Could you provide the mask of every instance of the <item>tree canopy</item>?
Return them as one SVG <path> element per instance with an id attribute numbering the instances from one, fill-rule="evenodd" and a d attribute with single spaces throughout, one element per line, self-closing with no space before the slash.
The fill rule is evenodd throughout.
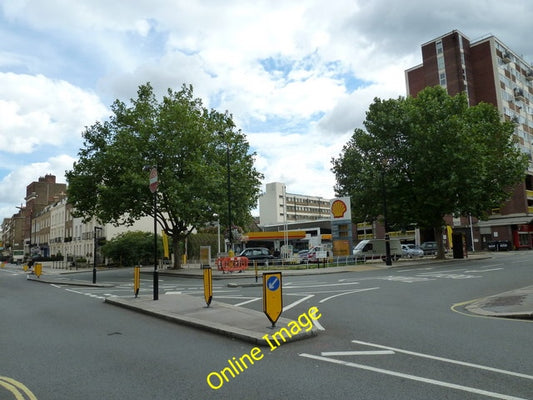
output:
<path id="1" fill-rule="evenodd" d="M 236 128 L 231 115 L 204 107 L 201 100 L 193 97 L 193 87 L 184 85 L 178 92 L 170 89 L 160 102 L 156 97 L 151 86 L 148 82 L 138 88 L 137 99 L 131 99 L 130 106 L 116 99 L 111 108 L 113 113 L 106 122 L 97 122 L 83 132 L 84 142 L 72 170 L 66 172 L 69 202 L 74 205 L 75 215 L 88 219 L 95 217 L 103 223 L 128 224 L 143 216 L 154 216 L 154 200 L 149 188 L 149 173 L 142 169 L 147 166 L 155 166 L 158 172 L 159 188 L 155 195 L 157 205 L 156 222 L 173 240 L 175 267 L 179 267 L 179 245 L 195 228 L 215 219 L 214 214 L 218 214 L 221 222 L 228 221 L 228 195 L 227 178 L 229 169 L 231 188 L 231 214 L 232 225 L 244 225 L 250 219 L 250 212 L 255 206 L 259 194 L 261 175 L 254 167 L 254 156 L 242 132 Z"/>
<path id="2" fill-rule="evenodd" d="M 121 266 L 130 266 L 146 264 L 153 262 L 154 239 L 153 233 L 138 231 L 129 231 L 123 233 L 108 241 L 101 248 L 103 255 Z M 158 255 L 161 255 L 162 251 L 161 237 L 158 234 Z"/>
<path id="3" fill-rule="evenodd" d="M 443 217 L 450 214 L 486 218 L 491 209 L 499 206 L 509 198 L 512 187 L 523 179 L 527 165 L 527 157 L 516 147 L 513 136 L 514 126 L 511 122 L 502 122 L 496 108 L 484 102 L 469 108 L 465 93 L 450 97 L 442 87 L 431 87 L 425 89 L 413 97 L 384 100 L 376 98 L 369 108 L 364 123 L 365 130 L 357 129 L 338 157 L 332 160 L 332 170 L 336 177 L 335 190 L 338 196 L 351 196 L 353 217 L 358 221 L 371 220 L 383 215 L 383 199 L 386 195 L 389 223 L 403 228 L 415 223 L 422 228 L 432 228 L 440 230 L 444 223 Z"/>

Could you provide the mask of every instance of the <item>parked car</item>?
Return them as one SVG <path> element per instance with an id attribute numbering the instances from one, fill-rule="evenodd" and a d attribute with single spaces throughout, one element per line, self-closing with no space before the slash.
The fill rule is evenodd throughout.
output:
<path id="1" fill-rule="evenodd" d="M 309 250 L 302 250 L 298 252 L 298 255 L 300 262 L 304 262 L 308 261 L 308 256 Z"/>
<path id="2" fill-rule="evenodd" d="M 243 257 L 247 257 L 251 263 L 252 262 L 256 261 L 260 264 L 267 264 L 273 260 L 274 256 L 269 252 L 268 248 L 258 247 L 250 247 L 252 248 L 247 248 L 242 251 L 238 256 Z"/>
<path id="3" fill-rule="evenodd" d="M 437 242 L 432 241 L 428 241 L 421 244 L 420 247 L 423 251 L 424 255 L 433 255 L 437 254 L 438 248 Z"/>
<path id="4" fill-rule="evenodd" d="M 320 259 L 322 262 L 324 255 L 326 259 L 327 258 L 331 256 L 331 252 L 329 247 L 324 246 L 315 246 L 308 250 L 308 261 L 311 262 L 318 262 Z"/>
<path id="5" fill-rule="evenodd" d="M 355 246 L 353 250 L 353 254 L 357 260 L 380 259 L 385 259 L 386 251 L 386 241 L 383 239 L 366 239 L 361 241 Z M 389 243 L 391 258 L 394 260 L 398 260 L 402 255 L 402 251 L 401 244 L 399 239 L 390 239 Z"/>
<path id="6" fill-rule="evenodd" d="M 402 253 L 404 257 L 411 258 L 416 257 L 420 257 L 424 256 L 424 251 L 419 247 L 413 244 L 403 244 L 401 245 L 402 249 Z"/>

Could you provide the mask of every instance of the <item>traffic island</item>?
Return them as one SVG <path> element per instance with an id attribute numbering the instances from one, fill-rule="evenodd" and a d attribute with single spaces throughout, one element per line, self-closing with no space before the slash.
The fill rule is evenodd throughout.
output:
<path id="1" fill-rule="evenodd" d="M 135 298 L 111 297 L 105 299 L 106 303 L 118 306 L 176 323 L 193 327 L 263 346 L 274 348 L 287 343 L 312 337 L 318 335 L 318 330 L 309 317 L 300 317 L 295 321 L 285 318 L 279 318 L 274 328 L 268 318 L 261 312 L 214 301 L 207 308 L 202 298 L 183 294 L 163 294 L 156 302 L 146 295 Z"/>

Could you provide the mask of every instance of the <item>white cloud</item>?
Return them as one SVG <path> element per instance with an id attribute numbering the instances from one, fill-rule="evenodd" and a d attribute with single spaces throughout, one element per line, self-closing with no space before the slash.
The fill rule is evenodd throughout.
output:
<path id="1" fill-rule="evenodd" d="M 44 161 L 26 164 L 14 169 L 0 180 L 0 216 L 9 217 L 16 211 L 13 206 L 23 204 L 26 193 L 26 188 L 31 182 L 39 180 L 37 179 L 48 174 L 55 175 L 57 183 L 65 182 L 65 171 L 72 169 L 75 158 L 69 155 L 58 155 Z"/>
<path id="2" fill-rule="evenodd" d="M 95 94 L 88 93 L 64 81 L 53 81 L 41 75 L 36 76 L 22 75 L 11 73 L 0 73 L 0 86 L 2 90 L 0 94 L 0 140 L 2 144 L 2 151 L 6 153 L 32 153 L 37 147 L 48 146 L 60 146 L 69 141 L 79 142 L 84 126 L 101 118 L 108 113 Z"/>
<path id="3" fill-rule="evenodd" d="M 258 154 L 256 167 L 265 174 L 265 181 L 284 181 L 291 192 L 331 197 L 334 183 L 330 160 L 337 155 L 356 127 L 361 127 L 367 110 L 374 97 L 387 98 L 405 95 L 404 70 L 421 62 L 420 44 L 457 28 L 473 40 L 488 33 L 494 34 L 528 60 L 533 60 L 529 35 L 533 9 L 527 0 L 518 0 L 510 4 L 495 0 L 484 0 L 483 7 L 471 0 L 428 1 L 420 2 L 343 0 L 333 1 L 311 0 L 276 2 L 265 0 L 246 2 L 240 0 L 214 1 L 174 0 L 111 2 L 104 0 L 60 1 L 22 0 L 0 2 L 0 36 L 6 39 L 0 45 L 0 205 L 18 202 L 7 188 L 19 178 L 21 188 L 49 171 L 45 168 L 33 173 L 37 165 L 46 165 L 57 157 L 73 157 L 77 152 L 83 127 L 110 115 L 105 106 L 117 98 L 126 102 L 135 97 L 139 85 L 150 81 L 158 93 L 163 94 L 167 88 L 179 89 L 182 84 L 191 84 L 206 106 L 229 111 Z"/>

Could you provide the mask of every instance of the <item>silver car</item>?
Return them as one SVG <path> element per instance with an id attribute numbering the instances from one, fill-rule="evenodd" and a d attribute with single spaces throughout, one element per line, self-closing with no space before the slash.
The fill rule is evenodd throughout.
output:
<path id="1" fill-rule="evenodd" d="M 401 245 L 402 249 L 402 253 L 404 257 L 411 258 L 416 257 L 420 257 L 424 256 L 424 251 L 417 246 L 413 244 L 403 244 Z"/>

